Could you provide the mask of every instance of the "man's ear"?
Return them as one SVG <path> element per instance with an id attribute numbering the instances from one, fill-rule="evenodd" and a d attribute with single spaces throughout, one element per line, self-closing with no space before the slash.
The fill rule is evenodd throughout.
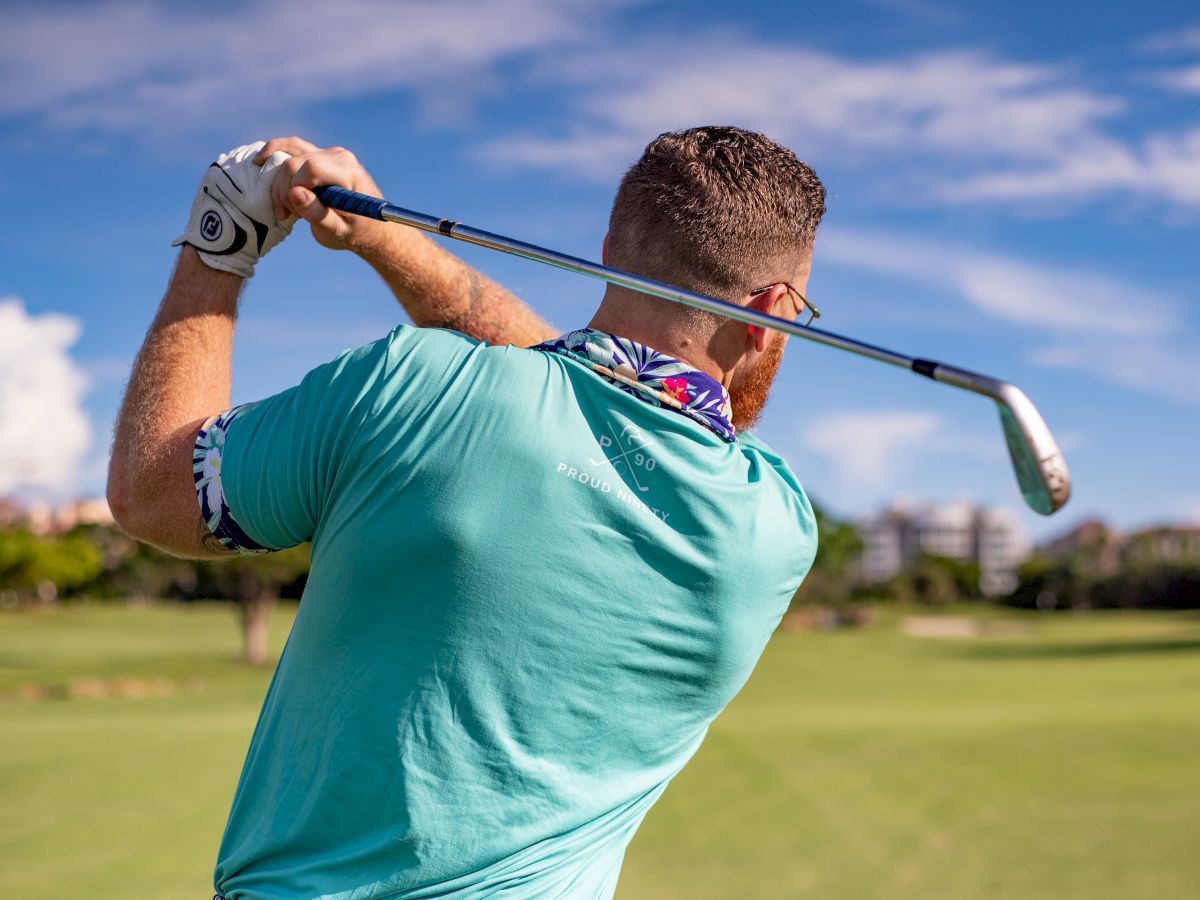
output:
<path id="1" fill-rule="evenodd" d="M 772 315 L 778 315 L 777 310 L 788 289 L 784 283 L 774 284 L 769 290 L 753 297 L 747 307 Z M 746 325 L 748 350 L 751 342 L 755 350 L 760 353 L 764 351 L 766 344 L 766 328 L 755 325 Z"/>
<path id="2" fill-rule="evenodd" d="M 609 235 L 606 231 L 602 244 L 602 252 L 601 261 L 603 265 L 608 266 L 608 260 Z"/>

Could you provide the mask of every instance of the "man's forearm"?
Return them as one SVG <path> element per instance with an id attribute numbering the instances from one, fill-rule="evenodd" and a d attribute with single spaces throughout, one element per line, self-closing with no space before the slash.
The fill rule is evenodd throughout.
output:
<path id="1" fill-rule="evenodd" d="M 378 186 L 350 151 L 339 147 L 321 149 L 297 136 L 269 140 L 255 159 L 262 164 L 270 153 L 279 152 L 291 155 L 281 166 L 284 176 L 271 184 L 276 217 L 290 213 L 308 221 L 317 242 L 332 249 L 351 249 L 375 268 L 417 326 L 449 328 L 490 343 L 529 346 L 556 336 L 557 332 L 518 298 L 413 229 L 341 213 L 322 205 L 312 191 L 318 185 L 335 184 L 376 197 L 381 196 Z"/>
<path id="2" fill-rule="evenodd" d="M 109 501 L 120 524 L 137 536 L 159 532 L 159 521 L 186 522 L 189 503 L 199 523 L 198 507 L 186 476 L 191 464 L 189 449 L 199 425 L 206 418 L 228 407 L 230 401 L 232 340 L 238 300 L 244 279 L 206 266 L 191 247 L 184 247 L 157 315 L 136 358 L 117 421 L 109 477 Z M 154 541 L 185 548 L 195 541 L 195 534 L 179 534 L 179 542 Z M 220 556 L 221 547 L 215 541 L 205 547 Z"/>
<path id="3" fill-rule="evenodd" d="M 414 322 L 419 326 L 449 328 L 493 344 L 509 344 L 526 347 L 557 336 L 557 331 L 517 297 L 414 229 L 402 226 L 380 224 L 356 250 L 382 277 Z"/>

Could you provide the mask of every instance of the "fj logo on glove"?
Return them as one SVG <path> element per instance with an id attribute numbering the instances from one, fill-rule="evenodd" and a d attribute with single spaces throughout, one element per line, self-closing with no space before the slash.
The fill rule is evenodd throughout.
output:
<path id="1" fill-rule="evenodd" d="M 200 230 L 203 237 L 209 241 L 216 241 L 221 235 L 223 229 L 220 217 L 214 212 L 210 210 L 205 212 L 201 222 Z"/>

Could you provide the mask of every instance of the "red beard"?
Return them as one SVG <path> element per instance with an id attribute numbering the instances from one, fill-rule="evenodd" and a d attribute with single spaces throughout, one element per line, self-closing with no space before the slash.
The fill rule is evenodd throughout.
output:
<path id="1" fill-rule="evenodd" d="M 782 335 L 773 335 L 776 340 L 767 347 L 761 360 L 750 370 L 734 379 L 729 389 L 733 414 L 732 421 L 735 428 L 740 431 L 753 427 L 757 422 L 768 400 L 770 389 L 781 363 L 786 338 Z"/>

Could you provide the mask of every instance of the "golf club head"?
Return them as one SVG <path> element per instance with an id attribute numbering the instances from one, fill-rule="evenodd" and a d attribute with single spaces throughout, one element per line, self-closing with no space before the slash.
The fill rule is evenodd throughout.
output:
<path id="1" fill-rule="evenodd" d="M 1025 501 L 1030 508 L 1043 515 L 1050 515 L 1062 507 L 1070 497 L 1071 486 L 1068 468 L 1052 434 L 1034 405 L 1020 389 L 1006 383 L 1000 393 L 1002 398 L 996 401 L 1008 449 L 1019 486 Z"/>

